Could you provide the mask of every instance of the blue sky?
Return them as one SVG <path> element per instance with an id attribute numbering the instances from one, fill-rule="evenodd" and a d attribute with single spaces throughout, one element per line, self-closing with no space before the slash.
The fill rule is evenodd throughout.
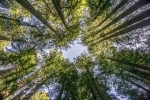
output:
<path id="1" fill-rule="evenodd" d="M 80 43 L 79 45 L 77 39 L 75 42 L 74 40 L 74 45 L 71 45 L 71 48 L 67 50 L 68 51 L 62 50 L 62 51 L 64 58 L 68 58 L 71 62 L 73 62 L 73 58 L 77 57 L 78 56 L 85 51 L 86 53 L 87 51 L 87 47 L 86 46 L 82 46 Z"/>

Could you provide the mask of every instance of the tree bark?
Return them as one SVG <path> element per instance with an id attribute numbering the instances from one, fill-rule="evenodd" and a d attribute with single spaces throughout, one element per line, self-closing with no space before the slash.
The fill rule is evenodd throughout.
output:
<path id="1" fill-rule="evenodd" d="M 92 20 L 93 21 L 99 16 L 100 16 L 103 11 L 109 2 L 111 0 L 106 0 L 102 7 L 101 7 L 99 11 L 96 15 Z"/>
<path id="2" fill-rule="evenodd" d="M 4 74 L 16 68 L 17 67 L 11 67 L 13 68 L 9 68 L 4 70 L 0 70 L 0 74 Z"/>
<path id="3" fill-rule="evenodd" d="M 128 79 L 124 77 L 121 77 L 124 79 L 138 87 L 149 93 L 150 93 L 150 90 L 145 88 L 146 87 L 143 87 L 140 85 L 136 83 L 135 82 Z"/>
<path id="4" fill-rule="evenodd" d="M 60 0 L 52 0 L 52 4 L 53 3 L 58 15 L 60 18 L 65 27 L 67 28 L 66 22 L 65 19 L 64 14 L 61 7 L 60 2 Z"/>
<path id="5" fill-rule="evenodd" d="M 95 79 L 93 77 L 88 68 L 86 68 L 86 70 L 91 80 L 94 85 L 100 99 L 103 100 L 108 100 L 106 95 L 103 90 L 99 85 L 98 81 Z"/>
<path id="6" fill-rule="evenodd" d="M 128 0 L 123 0 L 111 11 L 105 18 L 98 26 L 100 26 L 102 24 L 109 18 L 119 9 L 124 5 L 126 4 Z"/>
<path id="7" fill-rule="evenodd" d="M 150 25 L 150 18 L 147 19 L 142 21 L 131 26 L 120 31 L 115 33 L 103 38 L 103 39 L 100 40 L 95 43 L 90 44 L 93 45 L 95 45 L 96 44 L 104 41 L 110 39 L 114 37 L 116 37 L 123 34 L 127 34 L 127 33 L 135 30 L 141 28 L 145 27 L 149 25 Z"/>
<path id="8" fill-rule="evenodd" d="M 109 32 L 105 34 L 100 35 L 100 37 L 102 37 L 112 34 L 117 31 L 129 26 L 135 23 L 147 18 L 150 17 L 150 9 L 140 14 L 129 20 L 125 22 L 124 21 L 122 25 L 120 25 L 114 29 Z"/>
<path id="9" fill-rule="evenodd" d="M 31 90 L 31 92 L 26 95 L 22 100 L 29 100 L 36 92 L 42 85 L 42 83 L 39 83 L 35 88 Z"/>
<path id="10" fill-rule="evenodd" d="M 127 62 L 125 61 L 112 58 L 106 58 L 108 59 L 112 61 L 113 61 L 123 64 L 131 66 L 136 69 L 136 68 L 148 71 L 150 72 L 150 67 L 146 66 L 133 63 Z"/>
<path id="11" fill-rule="evenodd" d="M 118 21 L 122 19 L 128 15 L 132 13 L 141 7 L 149 3 L 150 3 L 149 0 L 139 0 L 139 1 L 128 9 L 116 18 L 104 27 L 95 33 L 98 33 L 102 31 L 103 30 L 104 30 L 113 24 L 118 22 Z M 125 0 L 121 0 L 123 1 Z"/>
<path id="12" fill-rule="evenodd" d="M 59 35 L 57 31 L 52 27 L 40 13 L 40 12 L 35 9 L 30 3 L 28 0 L 16 0 L 18 3 L 31 13 L 45 25 L 51 30 L 59 37 Z"/>
<path id="13" fill-rule="evenodd" d="M 150 76 L 150 73 L 145 72 L 137 69 L 132 69 L 127 71 L 139 77 L 149 81 L 150 79 L 150 77 L 146 77 L 149 76 Z"/>
<path id="14" fill-rule="evenodd" d="M 24 93 L 24 92 L 28 90 L 30 88 L 27 88 L 23 90 L 18 94 L 11 99 L 12 100 L 17 100 L 21 98 L 21 97 Z"/>

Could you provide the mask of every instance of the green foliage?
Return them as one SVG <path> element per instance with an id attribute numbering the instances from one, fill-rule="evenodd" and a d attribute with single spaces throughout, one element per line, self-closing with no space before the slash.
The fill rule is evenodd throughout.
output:
<path id="1" fill-rule="evenodd" d="M 148 97 L 147 93 L 150 93 L 150 77 L 146 77 L 150 75 L 150 60 L 149 43 L 150 35 L 147 31 L 149 30 L 149 14 L 145 13 L 149 11 L 149 4 L 148 0 L 138 0 L 134 1 L 124 0 L 119 1 L 115 0 L 1 0 L 0 3 L 0 94 L 3 95 L 4 99 L 10 99 L 14 100 L 18 99 L 29 100 L 27 99 L 36 100 L 49 100 L 49 98 L 54 96 L 55 99 L 60 100 L 110 100 L 117 97 L 111 94 L 111 87 L 113 86 L 118 95 L 125 96 L 130 99 L 137 99 L 142 93 L 146 97 Z M 82 41 L 82 44 L 88 46 L 88 53 L 83 53 L 79 56 L 75 58 L 73 62 L 71 62 L 63 57 L 61 50 L 70 48 L 70 44 L 79 37 Z M 48 88 L 48 93 L 38 91 L 45 87 L 51 85 L 54 84 L 52 93 Z M 20 90 L 20 93 L 16 92 Z"/>
<path id="2" fill-rule="evenodd" d="M 46 93 L 44 92 L 38 92 L 36 93 L 32 96 L 30 100 L 50 100 Z"/>

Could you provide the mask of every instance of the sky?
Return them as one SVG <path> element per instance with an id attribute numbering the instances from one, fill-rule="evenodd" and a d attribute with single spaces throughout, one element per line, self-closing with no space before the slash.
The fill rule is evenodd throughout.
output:
<path id="1" fill-rule="evenodd" d="M 68 51 L 62 50 L 63 56 L 64 58 L 68 58 L 71 62 L 73 62 L 73 58 L 78 57 L 76 56 L 82 55 L 80 54 L 85 52 L 83 51 L 87 52 L 87 47 L 86 46 L 82 46 L 80 43 L 79 45 L 77 39 L 75 42 L 74 40 L 74 45 L 71 44 L 70 46 L 72 47 L 67 50 Z M 80 41 L 79 40 L 79 42 L 80 42 Z"/>

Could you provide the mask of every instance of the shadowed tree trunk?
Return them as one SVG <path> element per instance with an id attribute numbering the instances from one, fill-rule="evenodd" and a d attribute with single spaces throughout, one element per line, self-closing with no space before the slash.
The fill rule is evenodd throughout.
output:
<path id="1" fill-rule="evenodd" d="M 102 7 L 101 7 L 99 11 L 96 15 L 92 20 L 93 21 L 99 16 L 100 16 L 106 7 L 110 0 L 106 0 Z"/>
<path id="2" fill-rule="evenodd" d="M 17 67 L 11 67 L 13 68 L 3 69 L 5 70 L 0 70 L 0 74 L 4 74 L 16 68 Z"/>
<path id="3" fill-rule="evenodd" d="M 16 100 L 20 99 L 23 94 L 24 96 L 24 93 L 30 88 L 27 88 L 25 89 L 15 96 L 10 100 Z"/>
<path id="4" fill-rule="evenodd" d="M 103 100 L 108 100 L 107 97 L 107 96 L 103 90 L 100 86 L 97 80 L 93 78 L 93 77 L 88 68 L 86 68 L 86 70 L 91 80 L 91 81 L 94 85 L 100 99 Z"/>
<path id="5" fill-rule="evenodd" d="M 47 22 L 45 18 L 43 18 L 43 17 L 40 13 L 40 12 L 35 9 L 30 3 L 28 0 L 16 0 L 18 3 L 31 13 L 45 25 L 51 30 L 59 37 L 59 33 Z"/>
<path id="6" fill-rule="evenodd" d="M 29 100 L 36 92 L 43 84 L 41 83 L 39 83 L 35 88 L 30 91 L 31 92 L 27 94 L 22 100 Z"/>
<path id="7" fill-rule="evenodd" d="M 97 97 L 93 86 L 93 82 L 92 84 L 89 78 L 88 79 L 87 84 L 89 81 L 89 85 L 90 91 L 93 97 L 93 100 L 97 100 Z"/>
<path id="8" fill-rule="evenodd" d="M 65 19 L 64 14 L 61 7 L 60 2 L 60 0 L 52 0 L 52 4 L 53 3 L 58 15 L 60 18 L 65 27 L 67 28 L 66 22 Z"/>
<path id="9" fill-rule="evenodd" d="M 150 81 L 140 77 L 140 76 L 135 75 L 137 76 L 134 75 L 136 74 L 131 74 L 129 75 L 128 76 L 128 77 L 133 78 L 137 80 L 142 82 L 147 85 L 150 85 Z"/>
<path id="10" fill-rule="evenodd" d="M 150 73 L 145 72 L 138 69 L 131 69 L 127 71 L 139 77 L 149 81 L 150 79 L 150 77 L 146 77 L 149 76 L 150 76 Z"/>
<path id="11" fill-rule="evenodd" d="M 150 3 L 149 0 L 139 0 L 139 1 L 128 9 L 116 18 L 104 27 L 97 32 L 96 33 L 96 34 L 102 31 L 103 30 L 104 30 L 113 24 L 117 23 L 117 22 L 127 16 L 135 11 L 145 5 L 149 3 Z M 121 0 L 123 1 L 125 0 Z"/>
<path id="12" fill-rule="evenodd" d="M 122 77 L 122 78 L 131 83 L 140 88 L 149 93 L 150 93 L 150 90 L 145 88 L 146 87 L 143 87 L 140 85 L 136 83 L 135 82 L 128 79 L 124 77 Z"/>
<path id="13" fill-rule="evenodd" d="M 122 6 L 126 4 L 128 0 L 123 0 L 111 11 L 105 18 L 98 26 L 100 26 L 102 24 L 108 19 L 115 13 L 116 13 L 116 11 L 122 7 Z"/>
<path id="14" fill-rule="evenodd" d="M 135 30 L 141 28 L 145 27 L 149 25 L 150 25 L 150 18 L 147 19 L 142 21 L 131 26 L 120 31 L 115 33 L 103 38 L 103 39 L 100 40 L 95 43 L 90 44 L 93 45 L 94 45 L 103 41 L 110 39 L 114 37 L 116 37 L 123 34 L 127 34 L 127 33 Z"/>
<path id="15" fill-rule="evenodd" d="M 129 20 L 125 22 L 121 25 L 120 25 L 114 29 L 109 32 L 105 34 L 101 34 L 100 37 L 103 37 L 111 34 L 117 31 L 129 26 L 144 19 L 150 17 L 150 9 L 146 11 L 145 11 L 142 13 Z"/>
<path id="16" fill-rule="evenodd" d="M 150 72 L 150 67 L 146 66 L 133 63 L 127 62 L 125 61 L 112 58 L 106 58 L 108 59 L 112 61 L 113 61 L 123 64 L 131 66 L 134 68 L 136 68 L 148 71 Z"/>

